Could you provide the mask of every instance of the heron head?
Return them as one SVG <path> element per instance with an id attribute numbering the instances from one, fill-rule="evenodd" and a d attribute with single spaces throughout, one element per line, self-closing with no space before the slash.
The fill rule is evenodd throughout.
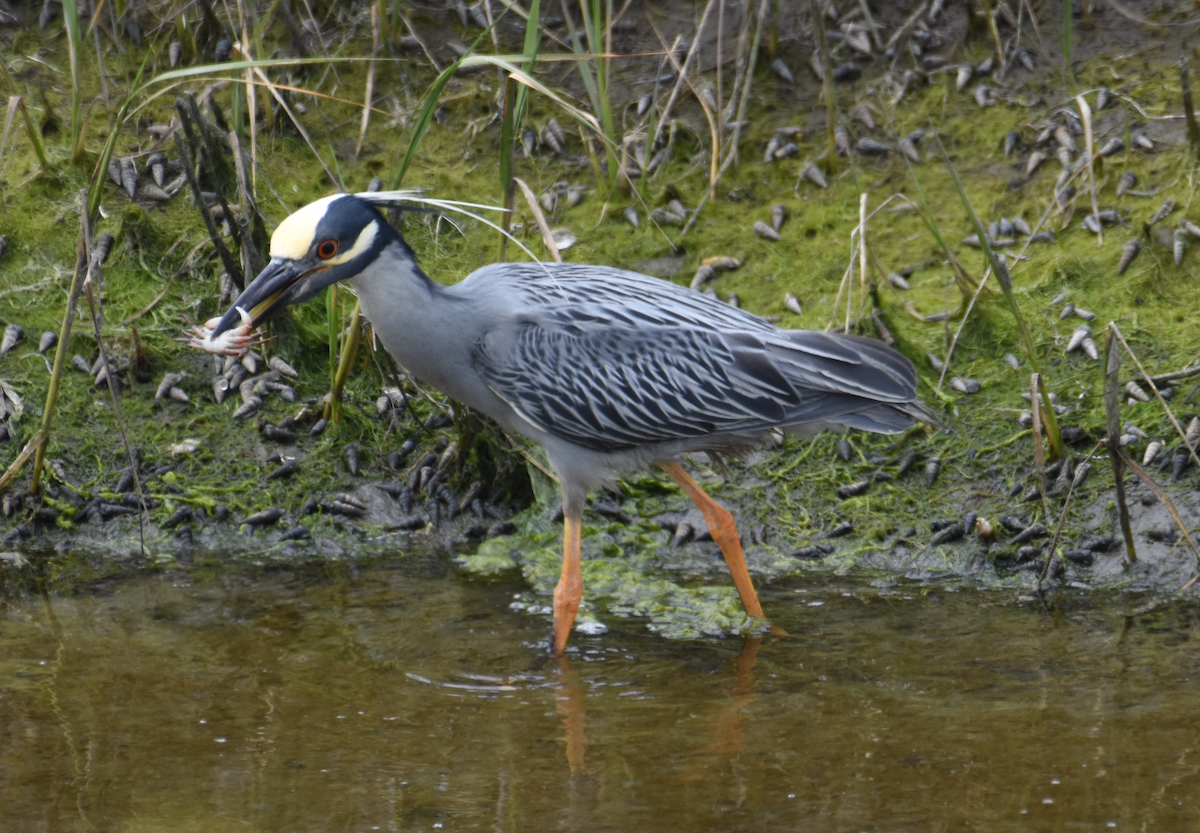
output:
<path id="1" fill-rule="evenodd" d="M 237 308 L 245 309 L 255 327 L 283 307 L 309 300 L 326 287 L 338 281 L 351 278 L 363 271 L 389 242 L 398 236 L 379 213 L 367 203 L 349 194 L 337 194 L 313 202 L 291 214 L 278 226 L 271 239 L 270 262 L 242 293 L 222 318 L 213 335 L 218 335 L 242 323 Z"/>

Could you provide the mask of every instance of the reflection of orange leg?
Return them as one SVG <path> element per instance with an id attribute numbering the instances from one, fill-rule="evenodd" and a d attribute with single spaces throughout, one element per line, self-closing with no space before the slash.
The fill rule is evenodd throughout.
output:
<path id="1" fill-rule="evenodd" d="M 552 655 L 559 656 L 565 648 L 578 609 L 582 594 L 582 580 L 580 570 L 580 542 L 582 511 L 582 501 L 578 507 L 571 506 L 572 501 L 567 501 L 564 508 L 564 551 L 561 577 L 554 594 L 554 618 Z"/>
<path id="2" fill-rule="evenodd" d="M 563 719 L 567 758 L 572 778 L 585 774 L 584 761 L 586 741 L 584 697 L 585 693 L 581 682 L 570 666 L 569 658 L 560 656 L 555 659 L 559 669 L 561 682 L 556 698 L 556 709 Z"/>
<path id="3" fill-rule="evenodd" d="M 700 486 L 676 462 L 658 462 L 659 466 L 675 481 L 700 510 L 707 524 L 712 537 L 722 552 L 747 613 L 760 618 L 765 617 L 749 575 L 740 541 L 733 518 L 727 510 L 706 494 Z"/>
<path id="4" fill-rule="evenodd" d="M 762 643 L 761 637 L 747 637 L 740 653 L 731 663 L 735 673 L 734 683 L 728 692 L 728 698 L 710 713 L 704 716 L 710 743 L 697 754 L 688 771 L 687 777 L 689 781 L 698 780 L 716 760 L 735 756 L 742 751 L 745 739 L 743 724 L 747 718 L 746 709 L 756 698 L 756 684 L 752 671 L 756 663 L 756 655 Z"/>

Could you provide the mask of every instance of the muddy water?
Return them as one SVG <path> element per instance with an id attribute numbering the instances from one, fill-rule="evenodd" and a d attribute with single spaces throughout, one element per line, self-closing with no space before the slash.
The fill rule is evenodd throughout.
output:
<path id="1" fill-rule="evenodd" d="M 615 620 L 607 635 L 573 638 L 573 656 L 561 665 L 537 663 L 546 620 L 508 606 L 524 586 L 468 579 L 433 559 L 332 574 L 326 569 L 144 576 L 115 582 L 86 595 L 8 598 L 0 624 L 0 829 L 8 831 L 732 830 L 1185 830 L 1200 823 L 1200 609 L 1172 603 L 1141 611 L 1129 596 L 1061 596 L 1046 603 L 1005 595 L 815 578 L 767 589 L 764 606 L 793 637 L 772 641 L 670 642 L 648 633 L 638 622 Z"/>

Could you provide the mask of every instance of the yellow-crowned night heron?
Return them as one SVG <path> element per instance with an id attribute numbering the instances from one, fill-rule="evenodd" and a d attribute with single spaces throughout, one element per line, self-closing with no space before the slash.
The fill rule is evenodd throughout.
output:
<path id="1" fill-rule="evenodd" d="M 732 517 L 685 473 L 677 460 L 689 451 L 738 452 L 784 431 L 810 435 L 827 428 L 896 433 L 930 416 L 915 394 L 916 374 L 910 360 L 876 340 L 840 334 L 780 329 L 748 313 L 669 282 L 611 267 L 570 264 L 498 263 L 481 268 L 454 286 L 439 285 L 422 273 L 409 246 L 372 205 L 353 195 L 336 195 L 316 201 L 285 218 L 271 238 L 271 260 L 210 333 L 214 341 L 247 332 L 277 309 L 309 299 L 336 281 L 348 280 L 382 344 L 401 366 L 417 378 L 543 446 L 561 484 L 565 524 L 563 573 L 554 595 L 553 653 L 563 651 L 581 599 L 580 528 L 586 494 L 622 473 L 657 464 L 696 503 L 725 558 L 747 613 L 763 618 Z"/>

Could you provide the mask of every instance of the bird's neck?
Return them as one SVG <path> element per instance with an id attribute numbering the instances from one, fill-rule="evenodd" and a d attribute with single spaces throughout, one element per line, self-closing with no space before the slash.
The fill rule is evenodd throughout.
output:
<path id="1" fill-rule="evenodd" d="M 392 244 L 366 269 L 349 282 L 359 298 L 362 310 L 384 347 L 403 368 L 424 381 L 440 386 L 438 353 L 439 347 L 447 342 L 447 334 L 454 332 L 454 305 L 443 287 L 430 279 L 421 271 L 407 246 Z"/>

